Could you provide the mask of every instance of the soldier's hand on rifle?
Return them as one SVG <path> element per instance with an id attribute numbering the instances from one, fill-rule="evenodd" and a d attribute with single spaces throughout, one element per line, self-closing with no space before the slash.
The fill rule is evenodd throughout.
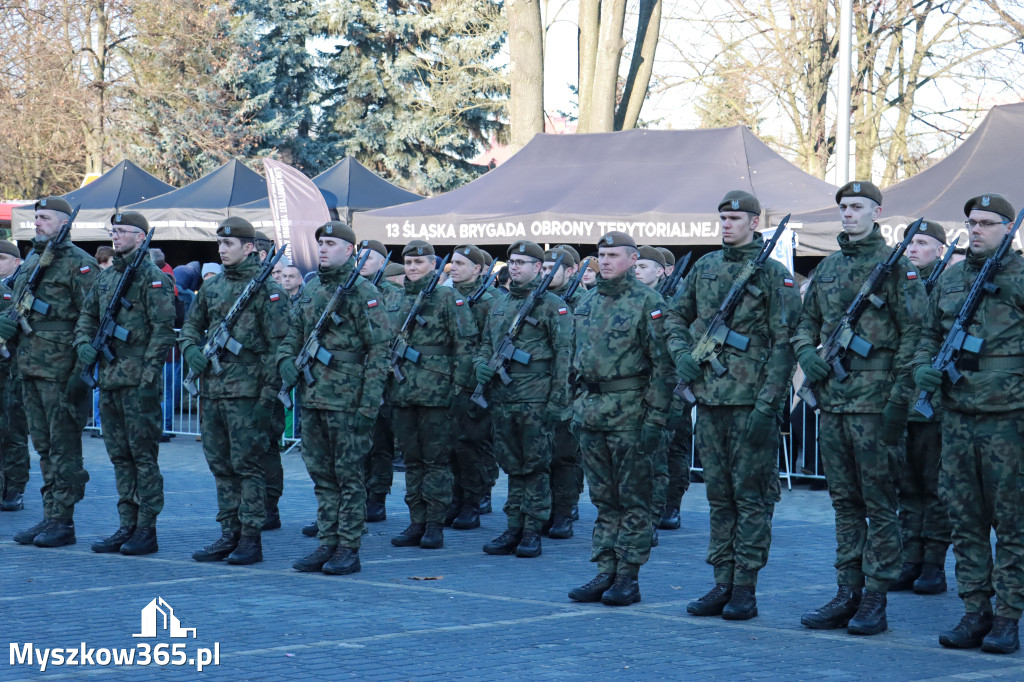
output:
<path id="1" fill-rule="evenodd" d="M 928 365 L 922 365 L 915 370 L 913 376 L 915 384 L 919 390 L 931 393 L 938 391 L 941 387 L 943 374 L 941 370 L 935 369 Z"/>
<path id="2" fill-rule="evenodd" d="M 746 423 L 746 440 L 751 443 L 761 443 L 773 436 L 773 430 L 776 437 L 778 433 L 777 423 L 774 412 L 771 407 L 762 403 L 758 402 L 748 417 Z"/>
<path id="3" fill-rule="evenodd" d="M 79 362 L 84 366 L 91 366 L 97 359 L 98 353 L 92 345 L 88 343 L 82 343 L 76 348 L 76 352 Z"/>
<path id="4" fill-rule="evenodd" d="M 689 384 L 697 380 L 702 374 L 699 364 L 695 361 L 690 353 L 684 353 L 676 359 L 676 369 L 680 378 L 684 383 Z"/>
<path id="5" fill-rule="evenodd" d="M 909 414 L 909 406 L 897 404 L 890 400 L 885 405 L 882 412 L 883 416 L 882 439 L 883 443 L 891 445 L 898 443 L 906 428 Z"/>
<path id="6" fill-rule="evenodd" d="M 200 375 L 206 370 L 209 365 L 209 360 L 204 354 L 201 349 L 195 346 L 190 346 L 183 354 L 186 361 L 190 369 L 198 375 Z"/>
<path id="7" fill-rule="evenodd" d="M 281 378 L 285 385 L 292 386 L 296 386 L 299 381 L 299 371 L 296 365 L 294 357 L 285 357 L 280 360 L 278 364 L 278 368 Z"/>
<path id="8" fill-rule="evenodd" d="M 0 340 L 7 341 L 14 337 L 18 328 L 18 324 L 13 320 L 3 316 L 0 320 Z"/>
<path id="9" fill-rule="evenodd" d="M 809 346 L 805 346 L 797 352 L 798 361 L 806 377 L 812 382 L 817 382 L 821 381 L 827 377 L 830 369 L 827 363 L 817 354 L 816 349 Z"/>
<path id="10" fill-rule="evenodd" d="M 495 376 L 496 371 L 487 364 L 483 362 L 477 365 L 475 374 L 478 383 L 485 385 Z"/>

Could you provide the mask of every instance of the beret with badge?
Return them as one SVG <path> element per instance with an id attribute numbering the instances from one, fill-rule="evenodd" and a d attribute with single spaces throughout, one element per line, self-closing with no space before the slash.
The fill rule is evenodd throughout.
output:
<path id="1" fill-rule="evenodd" d="M 382 256 L 387 256 L 387 250 L 383 243 L 377 240 L 367 239 L 363 239 L 359 244 L 360 249 L 369 249 L 378 253 Z"/>
<path id="2" fill-rule="evenodd" d="M 539 245 L 534 242 L 526 240 L 520 240 L 513 243 L 509 248 L 507 252 L 508 257 L 515 255 L 521 255 L 529 257 L 541 262 L 545 259 L 544 251 Z"/>
<path id="3" fill-rule="evenodd" d="M 544 256 L 544 260 L 547 262 L 555 262 L 559 256 L 562 256 L 562 266 L 568 268 L 575 264 L 572 254 L 564 247 L 559 246 L 546 250 Z"/>
<path id="4" fill-rule="evenodd" d="M 645 245 L 638 248 L 638 259 L 643 260 L 650 260 L 654 262 L 660 267 L 664 268 L 666 264 L 664 256 L 657 248 Z"/>
<path id="5" fill-rule="evenodd" d="M 568 244 L 560 244 L 555 247 L 563 250 L 567 252 L 571 257 L 573 265 L 578 265 L 581 260 L 579 252 L 575 248 Z"/>
<path id="6" fill-rule="evenodd" d="M 406 256 L 434 256 L 435 252 L 433 246 L 427 242 L 422 240 L 411 240 L 405 247 L 402 252 L 403 257 Z"/>
<path id="7" fill-rule="evenodd" d="M 111 225 L 124 225 L 136 227 L 145 232 L 149 232 L 149 227 L 148 220 L 141 213 L 133 211 L 116 213 L 110 219 Z"/>
<path id="8" fill-rule="evenodd" d="M 230 237 L 253 240 L 255 239 L 255 231 L 251 223 L 242 218 L 235 216 L 231 216 L 221 222 L 216 231 L 217 237 Z"/>
<path id="9" fill-rule="evenodd" d="M 877 205 L 882 205 L 883 197 L 881 190 L 875 185 L 869 181 L 851 181 L 839 189 L 835 195 L 836 203 L 839 204 L 843 198 L 856 197 L 864 197 L 873 200 Z"/>
<path id="10" fill-rule="evenodd" d="M 758 199 L 753 195 L 747 192 L 740 190 L 732 190 L 725 195 L 718 205 L 718 212 L 729 211 L 740 211 L 750 213 L 756 215 L 760 215 L 761 209 Z"/>
<path id="11" fill-rule="evenodd" d="M 597 244 L 598 248 L 605 247 L 615 247 L 624 246 L 636 249 L 636 243 L 634 239 L 624 232 L 618 231 L 611 231 L 601 237 Z"/>
<path id="12" fill-rule="evenodd" d="M 919 229 L 918 234 L 928 236 L 934 238 L 942 244 L 947 244 L 947 238 L 944 228 L 938 223 L 932 221 L 924 220 Z"/>
<path id="13" fill-rule="evenodd" d="M 318 227 L 315 233 L 315 237 L 318 241 L 322 237 L 329 237 L 343 240 L 354 245 L 357 241 L 353 230 L 346 222 L 338 221 L 330 221 Z"/>
<path id="14" fill-rule="evenodd" d="M 992 193 L 975 197 L 967 201 L 964 207 L 964 214 L 969 217 L 971 211 L 977 209 L 996 213 L 1004 217 L 1009 221 L 1013 221 L 1016 214 L 1012 205 L 1009 201 L 999 194 Z"/>
<path id="15" fill-rule="evenodd" d="M 55 196 L 50 196 L 39 200 L 35 203 L 34 210 L 50 210 L 60 212 L 69 215 L 73 212 L 69 203 L 64 198 Z"/>
<path id="16" fill-rule="evenodd" d="M 454 252 L 467 258 L 476 265 L 485 266 L 488 264 L 484 252 L 474 245 L 469 244 L 465 244 L 456 247 Z"/>

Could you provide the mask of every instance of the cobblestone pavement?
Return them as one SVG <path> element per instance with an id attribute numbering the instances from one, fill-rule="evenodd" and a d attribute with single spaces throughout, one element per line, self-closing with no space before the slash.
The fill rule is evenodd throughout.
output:
<path id="1" fill-rule="evenodd" d="M 544 539 L 543 556 L 534 560 L 484 555 L 480 547 L 503 530 L 504 477 L 495 489 L 495 513 L 484 517 L 482 529 L 446 532 L 443 551 L 392 548 L 388 539 L 408 524 L 401 473 L 387 502 L 388 521 L 370 525 L 361 553 L 362 572 L 345 578 L 295 572 L 290 563 L 313 550 L 317 541 L 302 536 L 299 529 L 316 515 L 312 487 L 297 452 L 285 457 L 286 491 L 280 505 L 284 528 L 263 534 L 265 562 L 251 567 L 194 563 L 190 552 L 217 538 L 214 485 L 198 443 L 182 435 L 160 450 L 168 501 L 159 521 L 159 554 L 136 558 L 92 553 L 88 544 L 117 528 L 113 474 L 100 440 L 84 437 L 86 462 L 92 478 L 76 514 L 78 545 L 55 550 L 15 545 L 12 534 L 41 519 L 38 462 L 35 457 L 26 510 L 0 514 L 0 623 L 7 648 L 0 679 L 116 674 L 138 679 L 197 676 L 193 666 L 104 666 L 97 650 L 185 643 L 182 659 L 196 658 L 199 648 L 219 649 L 219 665 L 207 665 L 201 677 L 239 679 L 684 679 L 1022 679 L 1021 654 L 1006 657 L 941 649 L 937 632 L 958 622 L 962 607 L 954 591 L 927 597 L 906 593 L 890 595 L 888 633 L 860 639 L 842 631 L 813 632 L 800 627 L 799 616 L 834 596 L 833 521 L 827 493 L 803 488 L 786 491 L 777 509 L 771 558 L 758 587 L 760 616 L 742 624 L 687 616 L 684 606 L 711 586 L 711 569 L 703 563 L 708 531 L 703 485 L 694 484 L 684 500 L 681 531 L 661 531 L 661 543 L 640 575 L 643 602 L 626 608 L 571 604 L 565 592 L 593 576 L 588 543 L 596 510 L 584 499 L 575 537 L 562 541 Z M 172 639 L 162 629 L 154 640 L 142 638 L 140 611 L 158 596 L 170 606 L 181 627 L 197 629 L 197 638 Z M 46 648 L 94 649 L 92 666 L 67 666 L 12 663 L 11 656 L 24 655 L 29 642 L 36 657 Z M 953 588 L 951 556 L 946 571 Z"/>

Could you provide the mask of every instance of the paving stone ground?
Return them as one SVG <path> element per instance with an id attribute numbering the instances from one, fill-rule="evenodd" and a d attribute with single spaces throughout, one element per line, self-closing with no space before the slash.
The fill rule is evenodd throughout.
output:
<path id="1" fill-rule="evenodd" d="M 938 631 L 956 624 L 961 614 L 950 557 L 947 569 L 951 590 L 941 596 L 890 595 L 888 633 L 861 639 L 841 631 L 813 632 L 800 626 L 799 616 L 834 596 L 834 525 L 827 493 L 799 487 L 785 492 L 776 513 L 771 557 L 758 586 L 760 616 L 742 624 L 687 616 L 685 605 L 711 587 L 711 570 L 703 561 L 708 533 L 703 485 L 694 484 L 683 502 L 681 531 L 661 531 L 661 543 L 641 573 L 642 603 L 626 608 L 573 604 L 565 592 L 593 576 L 588 543 L 596 510 L 584 498 L 575 537 L 566 541 L 544 540 L 542 557 L 532 560 L 484 555 L 480 547 L 503 530 L 504 477 L 495 489 L 495 510 L 477 531 L 445 531 L 445 549 L 393 548 L 388 539 L 407 525 L 403 475 L 397 473 L 385 523 L 371 524 L 361 552 L 362 573 L 346 577 L 300 574 L 290 564 L 315 549 L 316 540 L 301 536 L 300 528 L 316 516 L 312 487 L 297 452 L 285 457 L 286 491 L 280 505 L 284 528 L 264 534 L 264 563 L 250 567 L 195 563 L 189 554 L 218 536 L 214 484 L 198 443 L 183 435 L 161 448 L 167 503 L 159 522 L 160 553 L 144 558 L 94 554 L 88 544 L 117 527 L 113 474 L 100 440 L 84 437 L 86 464 L 92 478 L 76 513 L 77 545 L 49 550 L 16 545 L 11 536 L 42 518 L 36 458 L 25 511 L 0 514 L 0 628 L 5 645 L 0 680 L 116 675 L 125 678 L 452 680 L 537 679 L 633 679 L 944 680 L 1024 678 L 1022 657 L 945 650 L 937 644 Z M 10 664 L 10 645 L 78 649 L 82 643 L 93 649 L 184 643 L 186 659 L 219 642 L 220 662 L 199 674 L 190 666 L 47 666 Z M 141 638 L 141 609 L 158 596 L 171 606 L 182 627 L 198 629 L 196 639 Z"/>

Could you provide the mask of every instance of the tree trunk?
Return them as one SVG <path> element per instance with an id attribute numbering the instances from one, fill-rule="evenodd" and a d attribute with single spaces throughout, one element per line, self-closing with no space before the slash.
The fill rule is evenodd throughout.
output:
<path id="1" fill-rule="evenodd" d="M 85 122 L 85 174 L 102 174 L 104 153 L 106 144 L 105 135 L 105 100 L 107 61 L 107 46 L 109 27 L 105 0 L 96 0 L 90 12 L 88 33 L 90 44 L 87 52 L 87 61 L 91 87 L 95 98 L 91 111 Z"/>
<path id="2" fill-rule="evenodd" d="M 623 30 L 626 4 L 626 0 L 603 0 L 601 6 L 600 27 L 591 101 L 590 132 L 610 132 L 614 129 L 615 109 L 617 96 L 618 70 L 622 51 L 625 45 Z"/>
<path id="3" fill-rule="evenodd" d="M 629 70 L 621 101 L 616 111 L 614 130 L 635 129 L 641 109 L 646 98 L 654 63 L 655 54 L 659 38 L 662 7 L 662 0 L 641 0 L 638 22 L 638 28 Z"/>
<path id="4" fill-rule="evenodd" d="M 601 0 L 579 0 L 579 10 L 578 25 L 579 29 L 578 48 L 579 55 L 578 98 L 579 116 L 577 128 L 577 132 L 583 133 L 590 132 L 591 116 L 591 106 L 599 33 Z"/>
<path id="5" fill-rule="evenodd" d="M 511 91 L 510 105 L 511 149 L 517 151 L 527 144 L 534 136 L 544 131 L 543 82 L 543 30 L 539 0 L 511 0 L 508 6 L 509 18 L 510 80 Z"/>

